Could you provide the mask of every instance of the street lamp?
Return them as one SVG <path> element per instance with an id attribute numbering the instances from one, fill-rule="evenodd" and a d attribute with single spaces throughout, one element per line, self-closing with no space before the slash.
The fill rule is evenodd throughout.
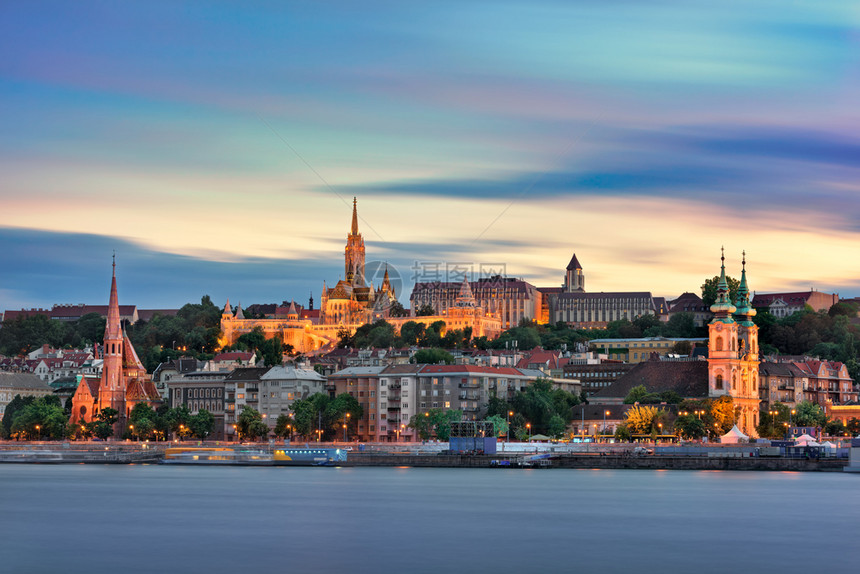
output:
<path id="1" fill-rule="evenodd" d="M 528 431 L 528 440 L 530 443 L 531 437 L 531 425 L 530 423 L 526 423 L 526 427 Z"/>
<path id="2" fill-rule="evenodd" d="M 39 441 L 41 440 L 40 429 L 40 425 L 36 424 L 35 427 L 37 431 L 38 435 L 38 439 Z"/>
<path id="3" fill-rule="evenodd" d="M 792 421 L 792 414 L 793 416 L 796 412 L 795 409 L 791 409 L 793 410 L 790 410 L 790 417 L 789 426 L 793 426 Z"/>
<path id="4" fill-rule="evenodd" d="M 606 416 L 610 414 L 610 411 L 606 410 L 604 410 L 603 423 L 603 433 L 605 436 L 606 432 Z"/>
<path id="5" fill-rule="evenodd" d="M 134 437 L 134 425 L 132 424 L 130 424 L 129 427 L 132 437 Z"/>
<path id="6" fill-rule="evenodd" d="M 506 421 L 508 426 L 507 429 L 507 434 L 506 441 L 509 442 L 510 440 L 510 419 L 513 415 L 513 411 L 509 410 L 508 412 L 507 410 L 507 417 Z"/>
<path id="7" fill-rule="evenodd" d="M 347 412 L 345 415 L 345 421 L 343 426 L 344 430 L 344 442 L 347 442 L 347 430 L 351 414 Z"/>

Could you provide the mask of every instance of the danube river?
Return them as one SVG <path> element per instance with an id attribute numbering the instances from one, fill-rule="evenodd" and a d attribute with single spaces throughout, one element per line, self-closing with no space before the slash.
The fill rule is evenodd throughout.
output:
<path id="1" fill-rule="evenodd" d="M 851 572 L 860 564 L 857 524 L 860 517 L 860 475 L 812 473 L 368 468 L 198 467 L 130 465 L 0 465 L 0 570 L 10 573 L 126 573 L 179 572 L 288 573 L 595 572 L 638 574 L 654 572 L 724 573 L 729 572 Z"/>

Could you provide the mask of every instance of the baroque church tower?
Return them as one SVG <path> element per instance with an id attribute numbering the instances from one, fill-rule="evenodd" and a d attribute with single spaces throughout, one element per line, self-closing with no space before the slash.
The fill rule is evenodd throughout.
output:
<path id="1" fill-rule="evenodd" d="M 756 311 L 751 307 L 745 271 L 745 253 L 740 286 L 734 304 L 731 300 L 724 265 L 724 252 L 721 257 L 721 272 L 717 288 L 717 299 L 711 307 L 714 317 L 709 325 L 709 356 L 708 361 L 710 397 L 731 396 L 738 413 L 737 424 L 741 431 L 755 438 L 759 412 L 758 377 L 758 327 L 751 321 Z"/>
<path id="2" fill-rule="evenodd" d="M 355 286 L 365 287 L 365 247 L 362 236 L 358 230 L 357 201 L 354 197 L 351 230 L 347 238 L 347 243 L 345 249 L 345 277 L 347 282 Z"/>

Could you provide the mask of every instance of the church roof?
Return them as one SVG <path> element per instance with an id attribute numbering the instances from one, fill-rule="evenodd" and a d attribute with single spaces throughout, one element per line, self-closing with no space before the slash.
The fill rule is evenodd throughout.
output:
<path id="1" fill-rule="evenodd" d="M 568 270 L 582 270 L 582 267 L 578 261 L 575 252 L 566 268 Z"/>

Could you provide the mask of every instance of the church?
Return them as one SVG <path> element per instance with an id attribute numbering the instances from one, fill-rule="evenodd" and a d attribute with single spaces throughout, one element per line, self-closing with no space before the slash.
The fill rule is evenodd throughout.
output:
<path id="1" fill-rule="evenodd" d="M 233 345 L 241 335 L 260 327 L 267 338 L 280 337 L 285 344 L 291 345 L 296 352 L 309 353 L 335 346 L 344 331 L 351 332 L 363 325 L 382 319 L 392 324 L 398 331 L 405 322 L 414 321 L 428 326 L 437 321 L 446 321 L 446 328 L 459 329 L 472 327 L 472 336 L 494 338 L 501 333 L 501 322 L 498 316 L 486 312 L 477 304 L 469 286 L 458 286 L 457 303 L 450 309 L 436 315 L 396 317 L 391 315 L 391 307 L 398 299 L 386 266 L 380 287 L 366 283 L 365 245 L 358 224 L 357 201 L 354 197 L 351 224 L 344 251 L 344 277 L 331 288 L 323 281 L 319 313 L 301 309 L 292 301 L 285 313 L 277 313 L 262 319 L 247 319 L 239 305 L 234 313 L 228 301 L 221 316 L 221 346 Z"/>
<path id="2" fill-rule="evenodd" d="M 106 325 L 103 341 L 103 360 L 101 376 L 85 375 L 78 375 L 78 386 L 72 398 L 72 410 L 70 418 L 71 423 L 91 422 L 102 408 L 111 408 L 117 410 L 119 419 L 115 426 L 115 435 L 121 435 L 125 429 L 127 417 L 137 403 L 146 403 L 154 407 L 161 403 L 161 398 L 158 391 L 140 360 L 122 325 L 116 285 L 116 265 L 114 260 L 112 267 L 112 279 Z"/>

